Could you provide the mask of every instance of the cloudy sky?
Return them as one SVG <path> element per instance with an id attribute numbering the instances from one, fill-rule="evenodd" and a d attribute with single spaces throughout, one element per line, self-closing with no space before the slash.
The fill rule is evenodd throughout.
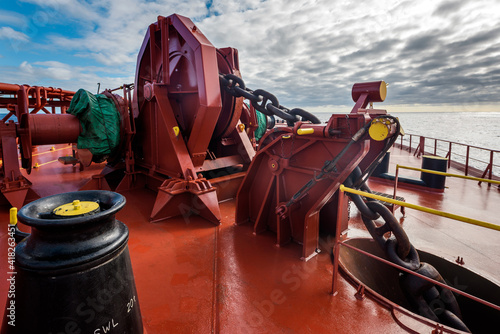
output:
<path id="1" fill-rule="evenodd" d="M 134 81 L 137 54 L 147 28 L 160 15 L 166 16 L 177 13 L 191 18 L 215 47 L 233 47 L 239 50 L 241 72 L 247 86 L 253 89 L 263 88 L 275 94 L 283 106 L 305 108 L 312 111 L 349 111 L 351 106 L 350 90 L 354 82 L 384 80 L 389 83 L 387 100 L 382 106 L 390 111 L 416 110 L 431 111 L 500 111 L 500 0 L 395 0 L 391 1 L 335 0 L 239 0 L 182 1 L 178 0 L 0 0 L 0 82 L 50 86 L 73 90 L 83 88 L 95 92 L 99 81 L 102 88 L 112 88 Z"/>

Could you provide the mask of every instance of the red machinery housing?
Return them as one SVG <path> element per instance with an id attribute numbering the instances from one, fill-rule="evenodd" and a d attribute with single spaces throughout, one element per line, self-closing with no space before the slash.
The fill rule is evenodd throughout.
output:
<path id="1" fill-rule="evenodd" d="M 386 114 L 386 110 L 365 109 L 369 102 L 384 101 L 386 85 L 383 81 L 353 85 L 353 99 L 356 103 L 350 114 L 333 114 L 326 125 L 297 122 L 294 127 L 281 127 L 267 133 L 261 141 L 261 147 L 256 155 L 238 192 L 236 219 L 236 224 L 252 223 L 256 234 L 272 229 L 277 235 L 277 245 L 281 247 L 292 240 L 303 245 L 302 259 L 306 260 L 315 255 L 319 247 L 318 242 L 320 229 L 333 236 L 336 224 L 342 224 L 342 229 L 347 229 L 347 221 L 337 222 L 338 210 L 344 210 L 342 217 L 347 217 L 347 207 L 338 205 L 338 188 L 358 165 L 363 171 L 374 162 L 384 148 L 384 142 L 374 140 L 360 131 L 377 116 Z M 335 167 L 323 178 L 317 177 L 327 168 L 329 161 L 335 161 Z M 360 138 L 352 139 L 362 134 Z"/>
<path id="2" fill-rule="evenodd" d="M 234 98 L 220 90 L 219 73 L 239 75 L 238 53 L 235 49 L 216 49 L 190 20 L 177 14 L 166 18 L 159 17 L 158 22 L 149 27 L 138 57 L 134 98 L 134 115 L 136 119 L 137 133 L 134 144 L 135 159 L 138 167 L 147 170 L 150 181 L 157 176 L 164 180 L 159 187 L 159 193 L 151 215 L 153 221 L 180 214 L 188 214 L 192 211 L 217 224 L 220 220 L 218 201 L 230 195 L 225 188 L 231 187 L 231 180 L 241 180 L 242 174 L 232 175 L 223 171 L 228 168 L 239 168 L 244 171 L 254 156 L 254 148 L 247 132 L 250 124 L 241 127 L 242 111 L 247 112 L 245 119 L 252 119 L 247 108 L 243 108 L 243 98 Z M 219 200 L 215 188 L 212 183 L 219 184 Z M 222 171 L 223 177 L 214 177 L 217 171 Z M 212 182 L 208 181 L 205 176 L 212 175 Z"/>
<path id="3" fill-rule="evenodd" d="M 70 115 L 64 115 L 75 92 L 56 88 L 0 83 L 0 110 L 7 110 L 7 113 L 0 122 L 0 132 L 1 140 L 0 145 L 2 164 L 0 171 L 0 188 L 2 195 L 12 206 L 21 207 L 27 198 L 36 198 L 36 194 L 31 190 L 31 183 L 21 172 L 19 164 L 18 144 L 20 145 L 21 157 L 21 165 L 30 174 L 32 165 L 32 145 L 37 145 L 75 142 L 79 132 L 79 121 Z"/>
<path id="4" fill-rule="evenodd" d="M 114 101 L 121 118 L 121 140 L 120 149 L 100 175 L 96 176 L 81 189 L 111 189 L 110 183 L 118 191 L 146 186 L 159 191 L 151 216 L 151 220 L 159 220 L 180 214 L 185 215 L 196 213 L 218 225 L 220 218 L 218 201 L 234 196 L 245 171 L 255 154 L 253 131 L 256 127 L 255 111 L 243 104 L 243 98 L 236 98 L 226 93 L 219 84 L 219 74 L 232 74 L 240 76 L 237 50 L 231 48 L 216 49 L 188 18 L 177 15 L 161 17 L 149 27 L 138 57 L 135 87 L 132 100 L 131 91 L 132 85 L 123 85 L 123 98 L 108 91 L 103 93 Z M 31 168 L 31 145 L 66 143 L 76 142 L 81 130 L 75 116 L 65 114 L 74 93 L 57 89 L 3 84 L 0 88 L 0 107 L 8 109 L 10 113 L 1 123 L 2 143 L 2 193 L 12 205 L 21 207 L 32 184 L 19 172 L 16 138 L 20 141 L 23 166 L 29 175 Z M 88 165 L 93 157 L 88 151 L 79 149 L 75 157 L 83 165 Z M 35 115 L 40 110 L 47 112 L 47 107 L 61 107 L 61 114 Z M 17 115 L 18 123 L 5 121 L 13 114 Z"/>

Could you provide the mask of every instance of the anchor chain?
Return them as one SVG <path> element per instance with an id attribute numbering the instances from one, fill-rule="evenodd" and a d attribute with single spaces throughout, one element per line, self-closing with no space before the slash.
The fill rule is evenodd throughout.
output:
<path id="1" fill-rule="evenodd" d="M 274 128 L 275 120 L 274 115 L 286 121 L 288 126 L 293 126 L 299 119 L 298 115 L 302 117 L 301 121 L 310 121 L 314 124 L 320 124 L 321 122 L 316 116 L 311 113 L 299 108 L 289 109 L 279 104 L 277 97 L 269 92 L 262 89 L 258 89 L 254 91 L 246 87 L 244 81 L 239 77 L 233 74 L 219 74 L 220 82 L 224 88 L 225 91 L 235 97 L 243 97 L 249 100 L 254 108 L 270 118 L 272 126 L 267 128 Z"/>
<path id="2" fill-rule="evenodd" d="M 411 243 L 406 233 L 390 210 L 378 200 L 364 199 L 361 195 L 348 193 L 348 197 L 352 200 L 360 212 L 365 226 L 372 237 L 384 252 L 390 261 L 405 268 L 442 283 L 447 284 L 435 267 L 429 264 L 421 261 L 415 248 Z M 454 295 L 450 290 L 416 276 L 405 272 L 400 274 L 400 284 L 404 294 L 414 309 L 418 310 L 421 315 L 432 320 L 466 332 L 471 332 L 463 322 L 461 312 L 457 301 Z M 363 177 L 360 167 L 356 168 L 343 184 L 350 187 L 372 193 L 364 181 L 358 181 Z M 377 222 L 382 217 L 383 223 Z"/>

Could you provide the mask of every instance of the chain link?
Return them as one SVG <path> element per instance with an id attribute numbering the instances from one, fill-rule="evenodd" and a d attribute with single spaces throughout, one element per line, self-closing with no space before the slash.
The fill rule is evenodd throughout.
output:
<path id="1" fill-rule="evenodd" d="M 243 97 L 249 100 L 254 108 L 267 116 L 272 117 L 276 116 L 287 121 L 287 126 L 292 126 L 296 122 L 300 120 L 298 116 L 302 116 L 302 121 L 310 121 L 314 124 L 321 124 L 321 121 L 314 115 L 302 109 L 296 108 L 291 110 L 279 104 L 277 97 L 269 92 L 261 89 L 258 89 L 254 91 L 246 87 L 244 81 L 239 77 L 233 74 L 219 74 L 219 79 L 225 91 L 235 97 Z"/>

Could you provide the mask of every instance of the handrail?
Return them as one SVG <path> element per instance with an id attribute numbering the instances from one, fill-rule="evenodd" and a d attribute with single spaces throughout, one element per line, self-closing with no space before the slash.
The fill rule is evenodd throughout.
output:
<path id="1" fill-rule="evenodd" d="M 500 150 L 496 150 L 467 144 L 451 141 L 437 138 L 424 136 L 420 135 L 405 133 L 405 135 L 407 135 L 411 137 L 414 136 L 423 137 L 427 139 L 431 139 L 437 141 L 438 141 L 466 146 L 477 149 L 492 151 L 496 153 L 500 153 Z M 403 139 L 403 137 L 400 138 Z"/>
<path id="2" fill-rule="evenodd" d="M 340 191 L 347 192 L 382 201 L 401 206 L 411 208 L 416 210 L 425 212 L 464 222 L 470 224 L 479 226 L 487 228 L 494 230 L 500 231 L 500 225 L 498 225 L 466 217 L 429 208 L 401 201 L 370 193 L 346 187 L 344 185 L 340 185 Z"/>
<path id="3" fill-rule="evenodd" d="M 481 182 L 485 182 L 489 183 L 498 184 L 500 185 L 500 181 L 474 177 L 457 174 L 450 173 L 437 171 L 433 170 L 425 169 L 414 167 L 406 166 L 397 164 L 395 169 L 399 169 L 399 168 L 411 170 L 424 172 L 427 173 L 439 175 L 446 176 L 459 178 L 472 180 Z"/>

